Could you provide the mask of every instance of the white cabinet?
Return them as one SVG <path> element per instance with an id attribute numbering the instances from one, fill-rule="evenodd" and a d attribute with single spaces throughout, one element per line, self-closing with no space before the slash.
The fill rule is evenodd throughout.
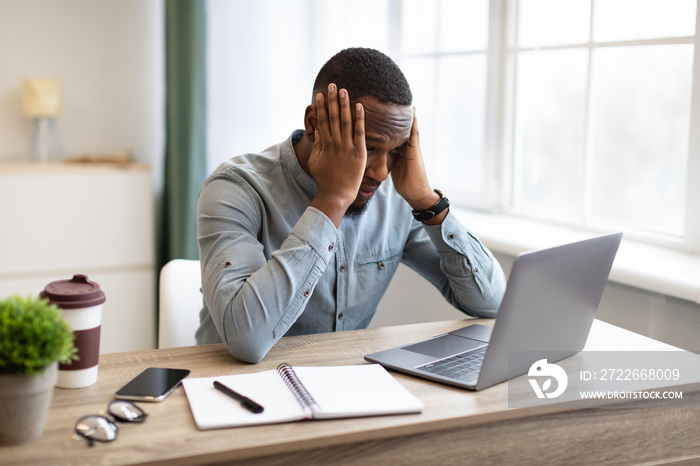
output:
<path id="1" fill-rule="evenodd" d="M 0 164 L 0 298 L 16 293 L 36 295 L 51 281 L 71 278 L 73 274 L 82 273 L 100 285 L 107 297 L 103 312 L 100 352 L 107 353 L 155 348 L 155 291 L 156 281 L 153 197 L 149 167 L 139 164 L 119 166 L 91 164 Z"/>

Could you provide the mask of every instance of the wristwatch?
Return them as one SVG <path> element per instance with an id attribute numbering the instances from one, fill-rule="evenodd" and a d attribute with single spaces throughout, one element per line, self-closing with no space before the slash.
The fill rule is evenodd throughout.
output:
<path id="1" fill-rule="evenodd" d="M 415 210 L 412 210 L 412 214 L 415 219 L 422 222 L 429 220 L 433 218 L 442 212 L 449 207 L 449 201 L 443 194 L 439 189 L 432 190 L 440 196 L 440 200 L 438 202 L 428 209 L 419 211 Z"/>

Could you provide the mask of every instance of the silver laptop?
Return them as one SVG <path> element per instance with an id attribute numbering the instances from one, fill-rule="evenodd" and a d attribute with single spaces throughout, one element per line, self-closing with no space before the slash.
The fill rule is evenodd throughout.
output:
<path id="1" fill-rule="evenodd" d="M 534 360 L 545 359 L 554 362 L 579 353 L 585 344 L 622 237 L 620 232 L 552 248 L 519 255 L 513 264 L 506 291 L 493 327 L 474 324 L 421 342 L 366 355 L 365 359 L 388 368 L 447 384 L 474 390 L 483 389 L 526 373 Z M 509 353 L 527 351 L 534 359 L 509 358 Z"/>

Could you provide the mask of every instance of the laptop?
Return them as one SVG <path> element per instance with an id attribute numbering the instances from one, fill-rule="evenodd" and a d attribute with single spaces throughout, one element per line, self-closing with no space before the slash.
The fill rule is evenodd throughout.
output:
<path id="1" fill-rule="evenodd" d="M 438 382 L 473 390 L 480 390 L 526 373 L 532 363 L 540 359 L 555 362 L 580 352 L 584 347 L 622 237 L 622 233 L 615 233 L 543 250 L 520 254 L 513 263 L 505 294 L 493 327 L 475 324 L 416 343 L 367 355 L 364 359 L 391 369 Z M 509 358 L 509 353 L 527 351 L 533 358 Z"/>

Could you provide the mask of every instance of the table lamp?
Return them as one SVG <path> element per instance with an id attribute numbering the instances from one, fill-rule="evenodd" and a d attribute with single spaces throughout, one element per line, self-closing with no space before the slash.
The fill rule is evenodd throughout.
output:
<path id="1" fill-rule="evenodd" d="M 31 140 L 31 153 L 33 158 L 43 162 L 49 162 L 50 146 L 53 146 L 55 156 L 63 156 L 63 150 L 55 118 L 61 110 L 63 81 L 57 79 L 33 78 L 23 80 L 23 110 L 25 115 L 33 119 L 33 132 Z"/>

